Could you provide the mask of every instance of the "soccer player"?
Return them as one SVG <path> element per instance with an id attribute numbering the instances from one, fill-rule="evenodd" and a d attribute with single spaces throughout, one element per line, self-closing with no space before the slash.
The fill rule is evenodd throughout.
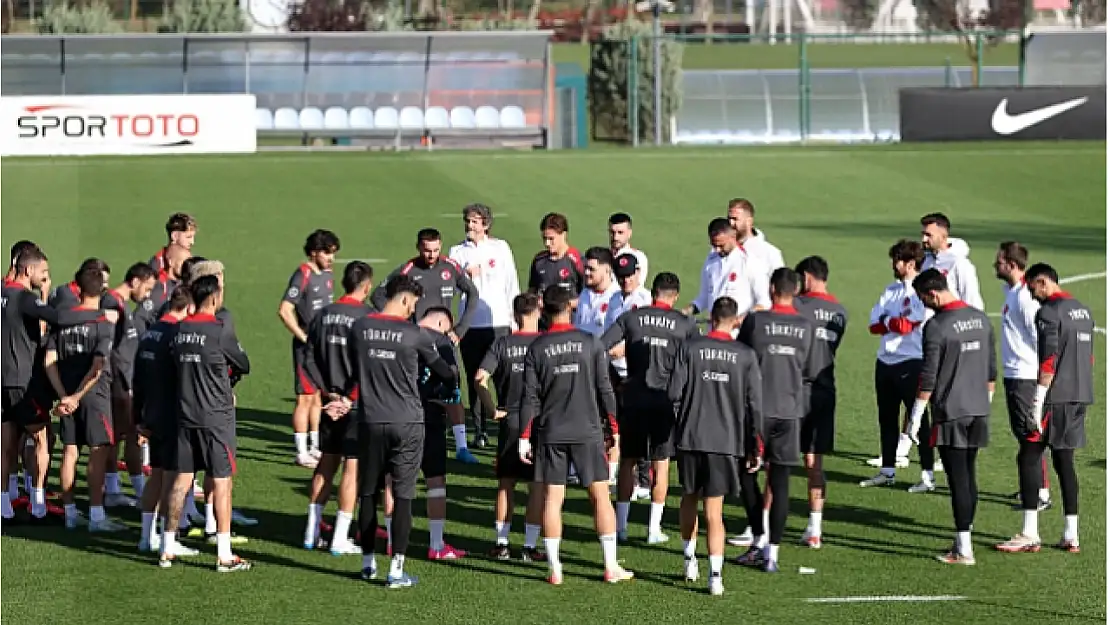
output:
<path id="1" fill-rule="evenodd" d="M 646 255 L 640 250 L 632 247 L 630 243 L 632 232 L 632 217 L 626 213 L 619 212 L 610 215 L 608 222 L 609 249 L 614 258 L 627 254 L 635 257 L 637 264 L 640 284 L 646 283 L 649 275 L 648 270 L 648 260 Z"/>
<path id="2" fill-rule="evenodd" d="M 816 375 L 811 386 L 807 412 L 802 424 L 801 438 L 807 472 L 810 512 L 808 526 L 801 539 L 804 545 L 817 549 L 821 547 L 822 517 L 826 494 L 826 482 L 823 467 L 823 456 L 832 452 L 834 448 L 835 417 L 836 401 L 835 358 L 847 327 L 848 312 L 827 289 L 829 270 L 827 262 L 821 256 L 811 256 L 801 260 L 794 270 L 802 281 L 800 292 L 794 303 L 799 312 L 814 322 L 813 358 Z"/>
<path id="3" fill-rule="evenodd" d="M 123 530 L 123 526 L 107 518 L 104 511 L 104 476 L 114 441 L 111 413 L 109 360 L 114 329 L 100 309 L 100 300 L 104 285 L 103 273 L 97 268 L 89 267 L 77 276 L 80 304 L 69 312 L 73 315 L 72 322 L 54 327 L 48 339 L 44 363 L 47 378 L 60 401 L 54 411 L 60 417 L 61 435 L 64 451 L 60 474 L 66 528 L 71 530 L 86 523 L 78 514 L 74 498 L 77 462 L 82 447 L 89 446 L 86 481 L 89 491 L 89 515 L 88 526 L 90 532 L 111 532 Z"/>
<path id="4" fill-rule="evenodd" d="M 608 491 L 606 447 L 616 445 L 619 433 L 614 417 L 616 402 L 608 377 L 608 355 L 597 339 L 571 325 L 572 294 L 564 289 L 550 289 L 543 295 L 543 308 L 551 323 L 548 332 L 533 342 L 525 358 L 525 388 L 521 414 L 524 428 L 517 445 L 522 462 L 535 463 L 536 481 L 544 484 L 545 500 L 543 531 L 550 572 L 547 582 L 556 585 L 564 583 L 559 550 L 562 533 L 562 511 L 569 465 L 576 464 L 581 483 L 587 485 L 596 528 L 602 547 L 606 582 L 615 583 L 631 579 L 633 575 L 618 564 L 614 513 Z M 533 450 L 533 434 L 537 443 Z"/>
<path id="5" fill-rule="evenodd" d="M 813 352 L 815 324 L 794 307 L 794 297 L 798 287 L 798 277 L 790 268 L 781 267 L 773 272 L 770 279 L 771 309 L 764 311 L 754 311 L 745 318 L 739 329 L 738 340 L 752 348 L 758 357 L 763 386 L 762 393 L 764 423 L 762 432 L 766 445 L 765 458 L 768 464 L 769 527 L 755 527 L 756 540 L 752 547 L 736 561 L 742 565 L 760 567 L 767 572 L 778 572 L 778 553 L 789 510 L 789 482 L 791 467 L 801 465 L 801 426 L 806 410 L 806 395 L 815 375 Z M 764 503 L 759 501 L 755 473 L 745 473 L 744 478 L 744 497 L 750 524 L 762 523 Z"/>
<path id="6" fill-rule="evenodd" d="M 1027 287 L 1024 276 L 1028 261 L 1028 250 L 1017 242 L 1010 241 L 1001 243 L 994 262 L 996 277 L 1004 283 L 1004 303 L 1001 314 L 1001 344 L 1005 398 L 1012 432 L 1019 443 L 1019 455 L 1022 442 L 1032 432 L 1029 428 L 1033 422 L 1032 411 L 1036 396 L 1036 388 L 1039 375 L 1036 316 L 1040 306 Z M 1038 510 L 1043 510 L 1051 507 L 1048 472 L 1044 455 L 1039 462 L 1041 467 Z M 1021 509 L 1020 489 L 1015 496 L 1019 501 L 1016 509 Z M 1019 481 L 1021 476 L 1019 464 Z"/>
<path id="7" fill-rule="evenodd" d="M 59 310 L 63 310 L 77 307 L 81 302 L 78 278 L 87 270 L 96 270 L 101 272 L 104 289 L 108 285 L 110 277 L 110 267 L 103 261 L 97 258 L 87 258 L 79 267 L 75 273 L 73 281 L 63 285 L 58 285 L 50 293 L 47 303 L 52 307 Z"/>
<path id="8" fill-rule="evenodd" d="M 522 430 L 521 415 L 524 386 L 524 361 L 529 348 L 539 334 L 539 324 L 541 315 L 539 295 L 532 291 L 518 295 L 513 302 L 514 316 L 518 330 L 496 340 L 483 360 L 474 380 L 474 388 L 483 388 L 491 378 L 495 382 L 500 409 L 495 410 L 495 418 L 500 415 L 497 454 L 494 468 L 498 479 L 498 490 L 495 505 L 495 545 L 489 556 L 499 560 L 509 560 L 512 556 L 509 537 L 511 533 L 514 506 L 514 491 L 518 481 L 528 484 L 528 498 L 525 515 L 525 537 L 520 558 L 526 562 L 542 562 L 547 558 L 537 547 L 543 519 L 544 493 L 542 485 L 534 481 L 534 466 L 521 462 L 518 450 Z"/>
<path id="9" fill-rule="evenodd" d="M 729 201 L 727 213 L 729 222 L 737 232 L 738 242 L 748 254 L 760 260 L 769 273 L 785 265 L 781 251 L 767 240 L 764 233 L 754 228 L 754 219 L 755 209 L 753 203 L 749 200 L 741 198 L 736 198 Z"/>
<path id="10" fill-rule="evenodd" d="M 922 228 L 921 232 L 923 244 L 927 253 L 922 265 L 922 271 L 935 267 L 946 277 L 951 291 L 962 301 L 979 310 L 983 310 L 984 306 L 980 291 L 976 268 L 968 258 L 969 250 L 964 242 L 960 249 L 954 247 L 949 238 L 951 223 L 943 213 L 932 213 L 923 217 L 920 221 Z"/>
<path id="11" fill-rule="evenodd" d="M 168 258 L 173 255 L 172 249 L 177 248 L 178 252 L 183 251 L 190 254 L 195 241 L 197 229 L 197 223 L 194 217 L 185 213 L 176 213 L 170 216 L 165 226 L 168 243 L 151 258 L 149 264 L 157 273 L 167 271 L 172 263 Z"/>
<path id="12" fill-rule="evenodd" d="M 1060 287 L 1057 272 L 1048 264 L 1036 263 L 1026 270 L 1025 281 L 1034 298 L 1042 304 L 1036 316 L 1038 334 L 1037 355 L 1040 365 L 1031 418 L 1025 429 L 1028 434 L 1021 444 L 1019 459 L 1024 520 L 1022 533 L 998 547 L 1004 551 L 1037 551 L 1040 544 L 1037 511 L 1039 503 L 1037 488 L 1041 485 L 1037 471 L 1046 447 L 1050 448 L 1064 506 L 1064 532 L 1057 548 L 1073 553 L 1079 553 L 1078 514 L 1078 478 L 1075 467 L 1075 451 L 1086 445 L 1085 423 L 1087 407 L 1093 403 L 1094 323 L 1090 310 Z"/>
<path id="13" fill-rule="evenodd" d="M 303 467 L 316 468 L 320 454 L 319 448 L 319 428 L 321 405 L 319 392 L 308 373 L 307 363 L 311 356 L 307 333 L 309 325 L 319 310 L 333 302 L 333 280 L 332 267 L 336 253 L 340 248 L 339 238 L 329 230 L 317 229 L 308 236 L 303 248 L 307 261 L 301 264 L 292 275 L 278 310 L 279 319 L 292 335 L 292 360 L 294 372 L 294 391 L 297 397 L 292 420 L 296 452 L 295 464 Z"/>
<path id="14" fill-rule="evenodd" d="M 913 281 L 919 274 L 924 252 L 921 243 L 903 239 L 889 249 L 895 281 L 887 287 L 871 310 L 869 333 L 880 338 L 874 377 L 881 445 L 880 471 L 876 476 L 860 482 L 860 487 L 891 486 L 895 483 L 896 468 L 908 466 L 908 454 L 911 443 L 909 436 L 900 432 L 899 420 L 903 406 L 908 414 L 912 409 L 922 364 L 921 327 L 927 318 L 926 308 L 913 289 Z M 927 437 L 918 447 L 922 469 L 921 481 L 908 489 L 912 493 L 925 493 L 935 490 L 933 449 Z M 928 428 L 928 413 L 924 427 Z"/>
<path id="15" fill-rule="evenodd" d="M 612 298 L 620 290 L 613 277 L 613 256 L 608 249 L 600 247 L 590 247 L 585 254 L 585 286 L 578 295 L 578 303 L 574 313 L 574 325 L 581 330 L 595 336 L 600 336 L 606 328 L 605 323 Z"/>
<path id="16" fill-rule="evenodd" d="M 569 223 L 564 215 L 557 213 L 548 213 L 542 219 L 539 227 L 545 249 L 533 258 L 529 273 L 528 288 L 543 294 L 550 286 L 558 286 L 571 293 L 575 299 L 585 283 L 584 266 L 578 250 L 568 244 Z M 571 305 L 577 305 L 573 300 Z"/>
<path id="17" fill-rule="evenodd" d="M 693 582 L 700 577 L 696 554 L 699 500 L 706 518 L 710 571 L 708 590 L 711 595 L 721 595 L 724 591 L 722 576 L 725 542 L 723 503 L 725 495 L 739 495 L 741 485 L 738 469 L 745 472 L 758 471 L 761 464 L 763 420 L 762 411 L 762 379 L 757 355 L 749 347 L 732 339 L 732 331 L 739 322 L 739 309 L 730 297 L 716 300 L 711 310 L 711 330 L 707 335 L 690 338 L 679 350 L 668 387 L 668 395 L 676 408 L 675 444 L 683 493 L 680 511 L 680 521 L 685 562 L 685 580 Z"/>
<path id="18" fill-rule="evenodd" d="M 667 395 L 667 384 L 675 358 L 683 342 L 699 335 L 697 327 L 691 318 L 672 308 L 680 296 L 680 281 L 674 273 L 662 272 L 653 280 L 651 305 L 629 310 L 618 317 L 600 340 L 608 350 L 622 349 L 627 363 L 627 380 L 622 387 L 623 400 L 620 404 L 620 468 L 618 472 L 616 513 L 618 539 L 626 540 L 630 501 L 635 483 L 634 471 L 639 460 L 649 460 L 654 477 L 652 488 L 647 540 L 648 544 L 659 544 L 668 540 L 661 527 L 668 486 L 669 463 L 674 454 L 674 405 Z M 630 260 L 626 267 L 634 265 L 636 257 L 627 255 L 620 258 Z M 626 280 L 633 281 L 637 277 L 634 270 Z"/>
<path id="19" fill-rule="evenodd" d="M 455 296 L 459 293 L 464 301 L 463 310 L 458 321 L 447 335 L 457 345 L 465 335 L 474 316 L 481 304 L 478 290 L 467 273 L 454 260 L 441 255 L 442 245 L 441 236 L 438 230 L 427 228 L 418 231 L 416 246 L 419 255 L 394 270 L 372 294 L 372 300 L 375 307 L 381 311 L 388 299 L 385 287 L 391 279 L 399 275 L 411 277 L 422 285 L 423 293 L 416 309 L 415 318 L 420 319 L 428 309 L 436 307 L 453 310 Z M 466 436 L 465 413 L 454 412 L 452 418 L 452 431 L 455 439 L 456 459 L 466 464 L 477 464 L 479 460 L 469 451 Z"/>
<path id="20" fill-rule="evenodd" d="M 303 545 L 307 549 L 314 549 L 318 544 L 320 527 L 335 473 L 342 465 L 343 473 L 339 486 L 338 507 L 330 548 L 333 556 L 361 554 L 361 549 L 350 540 L 349 533 L 358 494 L 357 428 L 349 414 L 334 418 L 325 415 L 320 421 L 320 447 L 322 456 L 312 478 L 309 507 Z M 373 269 L 363 261 L 351 261 L 344 269 L 342 281 L 344 296 L 321 310 L 313 319 L 308 332 L 308 341 L 311 351 L 309 371 L 328 403 L 340 398 L 352 373 L 351 357 L 347 342 L 350 327 L 373 311 L 367 302 L 373 285 Z"/>
<path id="21" fill-rule="evenodd" d="M 218 528 L 215 536 L 218 572 L 234 572 L 250 570 L 251 563 L 234 554 L 231 545 L 232 478 L 236 471 L 236 421 L 231 369 L 246 375 L 250 369 L 249 358 L 230 328 L 218 320 L 215 313 L 223 306 L 224 291 L 217 276 L 205 276 L 192 281 L 190 288 L 196 312 L 180 322 L 170 348 L 176 371 L 175 381 L 178 393 L 177 432 L 172 452 L 173 487 L 168 501 L 162 502 L 168 510 L 159 565 L 164 568 L 171 566 L 176 554 L 176 531 L 167 530 L 178 527 L 185 493 L 193 484 L 193 473 L 203 470 L 213 483 L 211 496 Z"/>
<path id="22" fill-rule="evenodd" d="M 141 302 L 134 313 L 133 320 L 137 333 L 141 336 L 149 326 L 153 325 L 160 317 L 159 313 L 172 293 L 182 281 L 186 269 L 192 265 L 203 260 L 199 257 L 193 257 L 191 252 L 180 246 L 169 246 L 165 251 L 163 268 L 158 272 L 155 284 L 150 291 L 148 297 Z"/>
<path id="23" fill-rule="evenodd" d="M 738 241 L 736 229 L 724 218 L 715 218 L 708 225 L 708 235 L 712 250 L 702 270 L 700 288 L 697 298 L 683 311 L 694 315 L 707 310 L 720 297 L 730 297 L 736 301 L 742 316 L 754 309 L 765 309 L 770 307 L 768 280 L 769 272 L 760 260 L 748 254 Z"/>
<path id="24" fill-rule="evenodd" d="M 997 371 L 994 331 L 986 314 L 961 301 L 949 288 L 947 278 L 937 268 L 924 271 L 914 279 L 913 286 L 919 297 L 935 314 L 925 325 L 923 332 L 924 361 L 921 370 L 919 387 L 910 417 L 909 431 L 912 438 L 917 439 L 927 405 L 932 407 L 933 425 L 929 435 L 940 454 L 946 469 L 956 529 L 956 541 L 950 550 L 938 556 L 938 560 L 946 564 L 975 565 L 970 534 L 978 501 L 978 489 L 976 469 L 978 451 L 988 445 L 990 404 L 993 395 Z"/>
<path id="25" fill-rule="evenodd" d="M 17 276 L 17 271 L 16 266 L 23 253 L 41 251 L 38 245 L 31 241 L 27 240 L 20 240 L 13 244 L 10 249 L 10 263 L 4 279 L 10 281 L 14 280 Z M 49 293 L 49 288 L 46 292 Z"/>
<path id="26" fill-rule="evenodd" d="M 478 293 L 478 299 L 469 330 L 460 338 L 459 349 L 467 377 L 474 378 L 484 358 L 496 339 L 511 334 L 513 319 L 513 301 L 520 291 L 514 255 L 508 242 L 490 235 L 493 218 L 492 210 L 484 204 L 470 204 L 462 210 L 465 233 L 464 241 L 450 249 L 448 257 L 460 266 L 473 283 Z M 485 422 L 494 415 L 487 414 L 478 398 L 477 389 L 473 384 L 468 384 L 468 399 L 475 426 L 474 446 L 480 449 L 489 445 Z"/>
<path id="27" fill-rule="evenodd" d="M 353 371 L 342 398 L 329 403 L 326 409 L 330 416 L 341 415 L 353 409 L 358 429 L 360 507 L 359 528 L 363 557 L 361 576 L 372 581 L 377 575 L 374 547 L 377 524 L 377 507 L 385 488 L 386 476 L 390 477 L 394 503 L 392 528 L 392 559 L 386 585 L 393 588 L 414 586 L 418 580 L 404 572 L 404 563 L 412 526 L 412 502 L 423 456 L 425 426 L 418 385 L 421 360 L 438 377 L 449 380 L 458 374 L 440 358 L 431 335 L 410 321 L 424 292 L 419 283 L 409 275 L 397 275 L 386 284 L 386 301 L 380 313 L 373 313 L 355 322 L 347 338 Z"/>

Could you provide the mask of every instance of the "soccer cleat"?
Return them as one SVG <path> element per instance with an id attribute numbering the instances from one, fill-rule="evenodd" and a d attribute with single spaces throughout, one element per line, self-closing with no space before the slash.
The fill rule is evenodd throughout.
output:
<path id="1" fill-rule="evenodd" d="M 1029 537 L 1022 534 L 1018 534 L 1008 540 L 996 545 L 996 550 L 1006 553 L 1035 553 L 1040 551 L 1041 543 L 1039 538 Z"/>
<path id="2" fill-rule="evenodd" d="M 606 569 L 603 578 L 606 583 L 614 584 L 620 582 L 632 580 L 634 578 L 634 574 L 630 571 L 626 570 L 622 567 L 619 566 L 613 569 Z"/>
<path id="3" fill-rule="evenodd" d="M 910 463 L 908 456 L 898 456 L 896 459 L 895 468 L 907 468 Z M 882 468 L 882 460 L 881 456 L 876 458 L 873 458 L 866 461 L 866 465 L 876 468 Z"/>
<path id="4" fill-rule="evenodd" d="M 649 500 L 651 496 L 651 493 L 649 489 L 642 487 L 635 487 L 632 495 L 630 501 L 636 501 Z"/>
<path id="5" fill-rule="evenodd" d="M 547 560 L 546 554 L 535 547 L 523 547 L 521 554 L 521 560 L 525 562 L 546 562 Z"/>
<path id="6" fill-rule="evenodd" d="M 185 538 L 196 539 L 204 538 L 206 535 L 205 531 L 203 527 L 191 527 L 185 534 Z"/>
<path id="7" fill-rule="evenodd" d="M 360 574 L 360 578 L 364 581 L 371 581 L 376 579 L 378 572 L 376 565 L 369 567 L 362 567 Z"/>
<path id="8" fill-rule="evenodd" d="M 880 473 L 873 477 L 859 482 L 859 486 L 864 488 L 882 486 L 891 486 L 895 484 L 895 480 L 894 476 L 890 476 Z"/>
<path id="9" fill-rule="evenodd" d="M 1040 499 L 1037 508 L 1038 512 L 1053 508 L 1053 503 L 1051 499 Z M 1019 501 L 1012 506 L 1013 511 L 1023 511 L 1024 509 L 1023 505 L 1020 500 L 1020 493 L 1017 499 Z"/>
<path id="10" fill-rule="evenodd" d="M 356 555 L 361 555 L 362 553 L 361 547 L 347 540 L 345 541 L 337 541 L 333 542 L 330 548 L 330 552 L 333 556 Z"/>
<path id="11" fill-rule="evenodd" d="M 472 454 L 468 448 L 458 449 L 456 453 L 456 460 L 464 464 L 478 464 L 479 460 Z"/>
<path id="12" fill-rule="evenodd" d="M 727 540 L 728 544 L 738 547 L 750 547 L 754 541 L 753 533 L 750 527 L 747 527 L 742 534 L 732 537 Z"/>
<path id="13" fill-rule="evenodd" d="M 711 596 L 720 596 L 724 594 L 724 590 L 723 581 L 720 575 L 711 575 L 708 584 L 708 591 Z"/>
<path id="14" fill-rule="evenodd" d="M 445 543 L 444 544 L 443 548 L 438 550 L 429 549 L 428 554 L 428 560 L 456 560 L 464 558 L 467 554 L 467 552 L 453 547 Z"/>
<path id="15" fill-rule="evenodd" d="M 79 512 L 72 517 L 68 516 L 65 517 L 65 528 L 68 530 L 73 530 L 83 526 L 87 526 L 88 522 L 87 518 Z"/>
<path id="16" fill-rule="evenodd" d="M 308 450 L 308 455 L 310 456 L 318 462 L 322 457 L 322 452 L 317 448 L 312 448 Z"/>
<path id="17" fill-rule="evenodd" d="M 505 544 L 500 544 L 494 546 L 488 553 L 489 557 L 497 560 L 506 561 L 511 559 L 512 555 L 509 545 Z"/>
<path id="18" fill-rule="evenodd" d="M 183 545 L 180 543 L 175 543 L 175 544 L 170 555 L 174 557 L 195 557 L 201 554 L 199 550 Z"/>
<path id="19" fill-rule="evenodd" d="M 241 545 L 249 542 L 248 538 L 243 536 L 239 536 L 233 533 L 230 537 L 230 544 L 235 545 Z M 217 545 L 218 540 L 216 533 L 206 534 L 206 542 L 210 545 Z"/>
<path id="20" fill-rule="evenodd" d="M 399 577 L 395 577 L 391 575 L 387 577 L 386 582 L 387 588 L 406 588 L 414 586 L 419 582 L 417 578 L 406 573 L 402 573 Z"/>
<path id="21" fill-rule="evenodd" d="M 766 560 L 762 567 L 762 571 L 766 573 L 778 573 L 779 569 L 777 561 L 773 560 Z"/>
<path id="22" fill-rule="evenodd" d="M 113 494 L 106 494 L 104 497 L 104 507 L 137 507 L 137 500 L 121 493 L 115 493 Z"/>
<path id="23" fill-rule="evenodd" d="M 908 488 L 908 493 L 927 493 L 935 491 L 935 484 L 928 482 L 922 481 Z"/>
<path id="24" fill-rule="evenodd" d="M 765 562 L 764 550 L 762 548 L 752 545 L 746 552 L 735 559 L 736 564 L 743 566 L 755 568 L 760 568 L 764 566 Z"/>
<path id="25" fill-rule="evenodd" d="M 314 457 L 307 453 L 298 453 L 295 457 L 294 464 L 301 467 L 308 468 L 316 468 L 318 461 Z"/>
<path id="26" fill-rule="evenodd" d="M 696 582 L 699 578 L 699 570 L 698 563 L 696 558 L 686 558 L 684 565 L 684 574 L 686 582 Z"/>
<path id="27" fill-rule="evenodd" d="M 1063 538 L 1054 546 L 1058 549 L 1066 551 L 1070 553 L 1076 554 L 1080 553 L 1079 541 L 1076 539 Z"/>
<path id="28" fill-rule="evenodd" d="M 105 518 L 99 521 L 90 521 L 88 524 L 88 531 L 91 533 L 109 533 L 123 531 L 127 529 L 124 525 L 108 518 Z"/>
<path id="29" fill-rule="evenodd" d="M 247 516 L 237 509 L 233 509 L 231 515 L 231 521 L 233 525 L 238 525 L 247 527 L 251 526 L 255 526 L 260 523 L 257 519 Z"/>
<path id="30" fill-rule="evenodd" d="M 474 438 L 472 442 L 472 446 L 477 449 L 484 449 L 489 446 L 489 439 L 487 435 L 483 433 L 478 433 Z"/>
<path id="31" fill-rule="evenodd" d="M 216 567 L 217 572 L 224 573 L 246 571 L 250 570 L 252 566 L 250 561 L 242 559 L 238 556 L 234 556 L 230 561 L 218 561 Z"/>
<path id="32" fill-rule="evenodd" d="M 807 530 L 800 539 L 800 544 L 811 549 L 819 550 L 822 546 L 822 539 L 821 535 L 813 535 Z"/>
<path id="33" fill-rule="evenodd" d="M 169 555 L 162 555 L 159 557 L 158 564 L 159 568 L 167 569 L 172 567 L 174 559 L 174 557 Z"/>
<path id="34" fill-rule="evenodd" d="M 559 573 L 551 572 L 546 580 L 549 584 L 556 585 L 562 585 L 563 581 L 563 577 L 561 572 Z"/>
<path id="35" fill-rule="evenodd" d="M 964 556 L 953 550 L 936 556 L 936 559 L 940 562 L 945 564 L 970 566 L 975 565 L 976 562 L 973 556 Z"/>
<path id="36" fill-rule="evenodd" d="M 669 536 L 660 532 L 650 532 L 646 540 L 648 545 L 656 545 L 663 544 L 669 541 Z"/>

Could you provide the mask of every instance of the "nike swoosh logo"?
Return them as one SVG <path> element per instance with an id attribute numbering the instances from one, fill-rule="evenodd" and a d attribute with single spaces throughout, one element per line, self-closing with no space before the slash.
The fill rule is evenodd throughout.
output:
<path id="1" fill-rule="evenodd" d="M 991 119 L 991 125 L 994 131 L 1003 136 L 1012 135 L 1084 104 L 1088 101 L 1089 97 L 1082 97 L 1015 115 L 1007 113 L 1008 98 L 1004 98 L 995 109 Z"/>

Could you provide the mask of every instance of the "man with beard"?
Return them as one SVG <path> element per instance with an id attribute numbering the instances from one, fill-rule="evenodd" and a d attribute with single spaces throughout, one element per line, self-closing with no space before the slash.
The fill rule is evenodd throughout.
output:
<path id="1" fill-rule="evenodd" d="M 980 292 L 976 269 L 967 256 L 969 252 L 965 243 L 960 250 L 949 238 L 951 223 L 943 213 L 931 213 L 920 219 L 922 242 L 926 251 L 926 256 L 922 266 L 922 271 L 935 268 L 945 276 L 950 289 L 960 300 L 981 311 L 984 305 Z"/>

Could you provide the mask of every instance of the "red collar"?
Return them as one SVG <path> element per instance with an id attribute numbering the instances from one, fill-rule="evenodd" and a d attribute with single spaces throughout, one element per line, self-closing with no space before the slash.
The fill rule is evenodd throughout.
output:
<path id="1" fill-rule="evenodd" d="M 798 314 L 796 308 L 792 306 L 787 306 L 774 304 L 770 310 L 773 312 L 787 314 Z"/>
<path id="2" fill-rule="evenodd" d="M 514 335 L 527 336 L 537 336 L 541 334 L 540 332 L 536 331 L 530 331 L 518 330 L 513 332 Z"/>
<path id="3" fill-rule="evenodd" d="M 4 279 L 4 287 L 9 288 L 15 288 L 22 289 L 26 290 L 26 287 L 22 284 L 16 281 L 12 280 Z"/>
<path id="4" fill-rule="evenodd" d="M 339 299 L 336 303 L 346 304 L 353 305 L 362 305 L 363 302 L 351 296 L 345 295 Z"/>
<path id="5" fill-rule="evenodd" d="M 673 306 L 660 301 L 656 300 L 652 302 L 652 307 L 658 308 L 664 310 L 671 310 Z"/>
<path id="6" fill-rule="evenodd" d="M 72 293 L 79 296 L 80 292 L 80 288 L 76 281 L 69 282 L 67 286 Z"/>
<path id="7" fill-rule="evenodd" d="M 173 316 L 168 314 L 161 317 L 158 321 L 173 324 L 177 324 L 180 320 Z"/>
<path id="8" fill-rule="evenodd" d="M 706 336 L 713 339 L 728 341 L 734 341 L 733 337 L 728 333 L 717 331 L 710 331 Z"/>
<path id="9" fill-rule="evenodd" d="M 370 313 L 367 317 L 378 319 L 390 320 L 405 321 L 404 318 L 396 315 L 374 312 L 376 313 Z"/>
<path id="10" fill-rule="evenodd" d="M 73 310 L 86 311 L 96 312 L 100 309 L 94 308 L 86 308 L 82 306 L 79 305 L 75 307 L 74 306 Z"/>
<path id="11" fill-rule="evenodd" d="M 548 332 L 551 333 L 571 331 L 577 329 L 572 324 L 566 323 L 561 323 L 559 324 L 553 324 L 548 328 Z"/>
<path id="12" fill-rule="evenodd" d="M 951 311 L 969 307 L 966 303 L 960 300 L 957 300 L 945 305 L 941 307 L 941 311 Z"/>
<path id="13" fill-rule="evenodd" d="M 838 301 L 832 294 L 825 292 L 817 292 L 811 291 L 803 294 L 803 296 L 819 299 L 833 303 L 838 303 Z"/>
<path id="14" fill-rule="evenodd" d="M 1065 291 L 1058 291 L 1058 292 L 1048 297 L 1048 301 L 1052 301 L 1064 299 L 1072 299 L 1071 294 Z"/>
<path id="15" fill-rule="evenodd" d="M 184 321 L 193 322 L 217 322 L 218 320 L 216 316 L 211 314 L 205 313 L 197 313 L 187 317 Z"/>

